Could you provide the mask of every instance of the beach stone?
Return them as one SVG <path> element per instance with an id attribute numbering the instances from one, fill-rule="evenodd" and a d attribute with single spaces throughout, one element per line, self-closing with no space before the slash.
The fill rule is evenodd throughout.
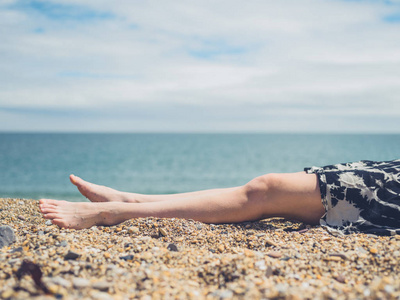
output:
<path id="1" fill-rule="evenodd" d="M 89 287 L 90 283 L 90 281 L 84 278 L 73 278 L 72 281 L 73 286 L 76 288 L 80 289 Z"/>
<path id="2" fill-rule="evenodd" d="M 112 285 L 113 284 L 107 281 L 99 281 L 94 283 L 93 283 L 92 287 L 95 289 L 102 291 L 107 291 Z"/>
<path id="3" fill-rule="evenodd" d="M 128 231 L 128 232 L 132 234 L 133 233 L 138 233 L 139 232 L 139 228 L 134 226 L 133 226 L 129 228 Z"/>
<path id="4" fill-rule="evenodd" d="M 216 290 L 210 294 L 213 295 L 211 296 L 221 299 L 229 299 L 233 297 L 233 292 L 230 290 Z"/>
<path id="5" fill-rule="evenodd" d="M 337 281 L 341 283 L 345 283 L 346 282 L 346 278 L 341 274 L 338 275 L 333 278 Z"/>
<path id="6" fill-rule="evenodd" d="M 58 245 L 61 247 L 66 247 L 68 244 L 68 242 L 64 240 L 65 241 L 60 241 L 62 242 Z"/>
<path id="7" fill-rule="evenodd" d="M 22 247 L 18 247 L 13 249 L 12 248 L 11 253 L 22 252 L 23 250 L 23 248 Z"/>
<path id="8" fill-rule="evenodd" d="M 261 270 L 267 270 L 267 265 L 266 267 L 265 262 L 264 260 L 260 260 L 260 261 L 255 262 L 255 267 L 256 267 Z"/>
<path id="9" fill-rule="evenodd" d="M 274 258 L 280 258 L 282 255 L 283 254 L 279 251 L 270 251 L 265 254 L 268 256 Z"/>
<path id="10" fill-rule="evenodd" d="M 122 259 L 126 261 L 131 260 L 133 260 L 134 256 L 135 255 L 127 255 L 125 256 L 121 256 L 120 259 Z"/>
<path id="11" fill-rule="evenodd" d="M 378 252 L 379 251 L 375 248 L 373 247 L 372 246 L 369 250 L 371 254 L 377 254 Z"/>
<path id="12" fill-rule="evenodd" d="M 68 252 L 64 257 L 65 260 L 75 260 L 80 257 L 80 254 L 73 251 L 68 251 Z"/>
<path id="13" fill-rule="evenodd" d="M 47 220 L 45 223 L 45 225 L 49 226 L 53 225 L 51 220 Z"/>
<path id="14" fill-rule="evenodd" d="M 59 285 L 65 288 L 70 288 L 71 286 L 71 282 L 61 277 L 55 277 L 47 279 L 52 283 L 56 285 Z"/>
<path id="15" fill-rule="evenodd" d="M 146 260 L 150 260 L 153 256 L 150 252 L 144 252 L 141 257 L 142 259 Z"/>
<path id="16" fill-rule="evenodd" d="M 168 250 L 171 251 L 177 252 L 179 251 L 177 246 L 173 243 L 170 243 L 167 247 Z"/>
<path id="17" fill-rule="evenodd" d="M 362 247 L 358 247 L 357 246 L 356 251 L 363 254 L 367 254 L 369 252 Z"/>
<path id="18" fill-rule="evenodd" d="M 11 266 L 12 265 L 16 263 L 20 263 L 21 261 L 21 259 L 19 258 L 15 258 L 13 259 L 9 259 L 8 262 Z"/>
<path id="19" fill-rule="evenodd" d="M 11 298 L 14 294 L 15 293 L 13 289 L 8 289 L 4 291 L 1 294 L 1 299 L 7 299 Z"/>
<path id="20" fill-rule="evenodd" d="M 163 236 L 167 236 L 168 234 L 168 232 L 163 228 L 159 228 L 159 234 Z"/>
<path id="21" fill-rule="evenodd" d="M 265 246 L 267 247 L 271 246 L 278 247 L 279 245 L 273 241 L 268 239 L 265 241 Z"/>
<path id="22" fill-rule="evenodd" d="M 331 253 L 328 255 L 335 257 L 339 257 L 345 260 L 349 259 L 348 258 L 346 254 L 339 252 L 337 253 Z"/>
<path id="23" fill-rule="evenodd" d="M 27 220 L 26 219 L 24 216 L 20 215 L 19 214 L 18 219 L 19 219 L 23 221 Z"/>
<path id="24" fill-rule="evenodd" d="M 15 231 L 16 243 L 0 249 L 0 299 L 123 299 L 131 297 L 139 299 L 269 299 L 398 299 L 400 294 L 400 263 L 400 240 L 389 236 L 373 238 L 361 233 L 356 233 L 339 238 L 327 234 L 324 228 L 317 226 L 311 228 L 306 234 L 298 234 L 301 224 L 275 218 L 241 224 L 225 224 L 211 225 L 179 219 L 140 218 L 129 220 L 118 226 L 100 226 L 95 229 L 60 229 L 56 226 L 46 226 L 37 206 L 37 201 L 25 201 L 23 206 L 18 206 L 18 200 L 2 199 L 0 203 L 0 225 L 8 225 Z M 43 275 L 42 280 L 51 293 L 46 295 L 36 287 L 30 275 L 25 275 L 19 287 L 15 274 L 25 259 L 29 259 L 39 265 Z M 69 250 L 81 255 L 76 260 L 64 260 Z M 282 254 L 278 259 L 268 256 L 273 250 Z M 167 237 L 159 236 L 159 228 L 167 229 Z M 122 260 L 120 256 L 134 255 L 133 260 Z M 224 252 L 217 251 L 220 244 L 224 245 Z M 27 221 L 20 221 L 18 215 L 24 215 Z M 130 228 L 136 228 L 134 235 L 128 233 Z M 378 251 L 374 256 L 369 250 L 373 248 Z M 157 239 L 149 238 L 157 233 Z M 247 224 L 252 225 L 247 229 L 243 228 Z M 123 228 L 118 233 L 115 228 Z"/>
<path id="25" fill-rule="evenodd" d="M 326 261 L 341 261 L 342 259 L 341 257 L 337 256 L 330 256 L 324 259 Z"/>
<path id="26" fill-rule="evenodd" d="M 14 231 L 10 226 L 4 225 L 6 226 L 0 226 L 0 248 L 7 246 L 16 241 Z"/>
<path id="27" fill-rule="evenodd" d="M 113 297 L 107 293 L 103 292 L 93 292 L 91 293 L 92 299 L 103 300 L 112 300 L 115 298 Z"/>

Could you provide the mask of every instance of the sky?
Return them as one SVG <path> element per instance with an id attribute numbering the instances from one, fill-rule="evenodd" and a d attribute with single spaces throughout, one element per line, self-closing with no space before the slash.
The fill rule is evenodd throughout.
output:
<path id="1" fill-rule="evenodd" d="M 203 1 L 70 0 L 26 1 L 0 0 L 0 131 L 9 132 L 279 132 L 400 133 L 400 0 L 291 0 Z"/>

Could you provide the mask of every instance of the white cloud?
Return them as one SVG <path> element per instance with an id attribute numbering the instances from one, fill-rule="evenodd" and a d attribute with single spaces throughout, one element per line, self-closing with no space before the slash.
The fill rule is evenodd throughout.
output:
<path id="1" fill-rule="evenodd" d="M 322 116 L 326 122 L 320 130 L 331 130 L 330 124 L 336 119 L 353 117 L 359 129 L 374 130 L 367 117 L 387 118 L 388 122 L 380 122 L 375 130 L 383 131 L 400 120 L 400 42 L 398 36 L 400 22 L 384 22 L 386 16 L 400 14 L 400 4 L 389 5 L 382 1 L 330 1 L 302 0 L 281 2 L 273 1 L 119 1 L 115 2 L 94 0 L 74 1 L 58 0 L 33 2 L 35 7 L 9 0 L 0 4 L 0 54 L 0 108 L 35 109 L 31 112 L 41 110 L 92 110 L 99 113 L 98 120 L 93 116 L 90 124 L 82 122 L 83 130 L 101 129 L 107 130 L 120 124 L 122 130 L 164 130 L 157 107 L 162 107 L 170 129 L 175 131 L 186 124 L 185 130 L 210 128 L 214 130 L 281 130 L 312 130 L 316 125 L 311 119 L 301 120 L 292 116 Z M 48 114 L 43 114 L 38 130 L 67 130 L 74 114 L 70 113 L 64 120 L 50 118 Z M 4 110 L 0 130 L 10 130 L 14 127 L 5 121 L 14 118 L 29 119 L 26 114 Z M 128 120 L 129 111 L 133 114 L 139 105 L 147 119 L 139 124 Z M 207 112 L 193 124 L 191 117 L 196 115 L 195 109 Z M 123 107 L 126 113 L 123 121 L 113 107 Z M 186 107 L 179 118 L 176 114 L 176 105 Z M 100 122 L 100 112 L 107 113 L 108 123 Z M 347 131 L 350 126 L 337 124 L 335 130 Z M 220 118 L 207 117 L 211 112 L 218 112 Z M 56 121 L 58 126 L 48 127 Z"/>

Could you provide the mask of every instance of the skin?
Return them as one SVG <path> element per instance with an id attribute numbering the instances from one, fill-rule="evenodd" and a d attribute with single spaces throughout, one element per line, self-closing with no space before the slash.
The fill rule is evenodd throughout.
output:
<path id="1" fill-rule="evenodd" d="M 174 218 L 192 219 L 207 223 L 232 223 L 263 219 L 271 217 L 281 217 L 298 220 L 310 224 L 317 224 L 325 211 L 322 205 L 318 182 L 316 174 L 297 173 L 277 174 L 269 174 L 258 177 L 243 186 L 221 189 L 216 189 L 187 193 L 164 195 L 149 195 L 121 192 L 113 189 L 88 182 L 74 175 L 70 176 L 71 183 L 75 185 L 84 197 L 88 198 L 92 202 L 72 202 L 49 199 L 40 199 L 39 208 L 45 219 L 51 220 L 53 224 L 66 228 L 80 229 L 89 228 L 95 225 L 115 225 L 129 219 L 143 217 Z"/>

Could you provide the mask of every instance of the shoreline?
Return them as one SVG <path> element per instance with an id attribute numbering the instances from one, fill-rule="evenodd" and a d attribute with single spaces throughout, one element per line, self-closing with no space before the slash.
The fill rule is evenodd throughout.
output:
<path id="1" fill-rule="evenodd" d="M 143 218 L 127 221 L 119 225 L 108 227 L 100 226 L 78 231 L 46 224 L 37 207 L 38 200 L 0 198 L 0 226 L 7 225 L 13 228 L 16 236 L 16 242 L 0 249 L 0 298 L 11 299 L 43 298 L 74 299 L 78 298 L 99 299 L 163 299 L 167 298 L 224 299 L 259 299 L 268 298 L 291 299 L 365 299 L 392 298 L 400 297 L 400 235 L 388 237 L 359 234 L 353 234 L 342 237 L 332 236 L 319 226 L 308 227 L 303 224 L 276 218 L 253 222 L 217 225 L 200 223 L 192 220 Z M 43 274 L 43 282 L 47 290 L 47 295 L 35 285 L 31 277 L 25 274 L 19 282 L 15 274 L 26 259 L 38 266 Z"/>

